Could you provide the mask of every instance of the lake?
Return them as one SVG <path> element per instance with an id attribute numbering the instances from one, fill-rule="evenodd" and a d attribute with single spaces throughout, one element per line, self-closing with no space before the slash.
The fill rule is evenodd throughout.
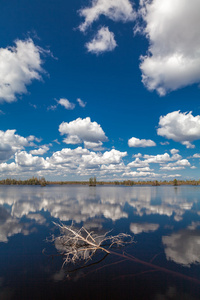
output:
<path id="1" fill-rule="evenodd" d="M 200 186 L 160 186 L 156 187 L 146 186 L 135 186 L 131 187 L 119 186 L 98 186 L 94 187 L 73 185 L 65 186 L 0 186 L 0 300 L 59 299 L 135 299 L 153 299 L 157 300 L 170 299 L 190 299 L 200 299 Z M 96 251 L 91 259 L 81 260 L 73 264 L 63 264 L 63 248 L 53 241 L 61 234 L 57 224 L 73 225 L 76 230 L 84 226 L 88 232 L 101 236 L 108 232 L 108 235 L 116 236 L 120 233 L 130 234 L 134 239 L 134 243 L 128 243 L 121 247 L 112 247 L 112 254 L 106 255 L 100 250 Z"/>

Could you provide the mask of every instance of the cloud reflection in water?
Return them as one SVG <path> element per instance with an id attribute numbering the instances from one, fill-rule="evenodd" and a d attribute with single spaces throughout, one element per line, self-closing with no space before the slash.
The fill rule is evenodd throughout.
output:
<path id="1" fill-rule="evenodd" d="M 199 233 L 197 229 L 198 224 L 191 221 L 191 225 L 177 232 L 172 232 L 173 227 L 179 222 L 184 222 L 184 217 L 187 212 L 192 212 L 194 216 L 199 217 L 199 211 L 193 208 L 198 206 L 198 198 L 192 194 L 194 188 L 179 187 L 175 189 L 174 187 L 152 187 L 148 186 L 124 187 L 103 186 L 92 188 L 85 186 L 48 186 L 44 188 L 38 187 L 9 187 L 3 186 L 0 191 L 0 242 L 7 242 L 9 237 L 20 233 L 25 235 L 34 231 L 34 224 L 41 226 L 48 226 L 49 222 L 56 219 L 57 222 L 73 221 L 78 224 L 82 222 L 89 229 L 102 230 L 107 219 L 113 223 L 122 220 L 126 220 L 127 232 L 129 230 L 135 234 L 139 234 L 157 231 L 160 228 L 164 228 L 169 231 L 169 235 L 163 234 L 162 240 L 165 247 L 166 256 L 177 263 L 187 265 L 200 261 L 200 244 Z M 44 213 L 48 213 L 50 217 L 50 221 L 45 218 Z M 164 223 L 159 224 L 159 220 L 165 216 Z M 151 221 L 156 217 L 156 222 Z M 168 219 L 171 222 L 169 227 Z"/>

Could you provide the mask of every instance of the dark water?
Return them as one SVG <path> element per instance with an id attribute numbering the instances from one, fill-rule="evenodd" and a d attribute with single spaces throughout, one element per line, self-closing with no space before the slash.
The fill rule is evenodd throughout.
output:
<path id="1" fill-rule="evenodd" d="M 80 186 L 66 186 L 28 187 L 0 186 L 0 300 L 12 299 L 16 300 L 31 299 L 143 299 L 153 299 L 157 300 L 168 299 L 200 299 L 200 187 L 190 186 L 173 187 L 169 186 L 151 187 L 121 187 L 100 186 L 96 187 Z M 63 257 L 59 255 L 54 243 L 45 241 L 53 234 L 58 235 L 59 231 L 53 222 L 71 225 L 72 221 L 77 228 L 82 226 L 99 234 L 112 230 L 112 236 L 122 232 L 133 235 L 135 243 L 120 249 L 114 249 L 119 255 L 111 254 L 97 264 L 71 272 L 80 265 L 62 267 Z M 92 262 L 97 262 L 102 259 L 102 253 L 97 253 Z M 131 255 L 130 259 L 125 258 L 122 253 Z"/>

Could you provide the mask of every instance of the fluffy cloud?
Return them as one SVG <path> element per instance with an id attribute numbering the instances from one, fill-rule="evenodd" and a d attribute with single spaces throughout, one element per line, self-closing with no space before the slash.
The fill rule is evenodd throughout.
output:
<path id="1" fill-rule="evenodd" d="M 83 143 L 85 147 L 79 147 L 74 149 L 66 148 L 56 152 L 49 156 L 39 157 L 39 155 L 43 155 L 48 151 L 51 144 L 48 145 L 36 146 L 34 142 L 36 141 L 40 142 L 41 140 L 32 135 L 25 138 L 16 134 L 15 130 L 0 131 L 0 172 L 4 178 L 7 176 L 17 176 L 24 177 L 31 176 L 33 173 L 38 176 L 56 176 L 60 179 L 64 176 L 72 180 L 71 176 L 75 176 L 80 179 L 84 176 L 84 178 L 94 175 L 99 178 L 109 180 L 113 179 L 118 180 L 123 177 L 142 178 L 154 178 L 160 176 L 164 177 L 168 174 L 157 174 L 158 167 L 150 168 L 150 164 L 160 164 L 160 170 L 169 170 L 171 171 L 184 169 L 186 167 L 191 167 L 190 162 L 179 154 L 177 149 L 171 149 L 169 154 L 167 153 L 155 155 L 143 155 L 139 153 L 134 155 L 135 159 L 129 163 L 125 163 L 123 158 L 127 156 L 127 152 L 122 152 L 115 149 L 105 151 L 103 144 L 104 141 L 108 140 L 100 125 L 95 122 L 91 122 L 90 118 L 83 119 L 79 118 L 71 122 L 67 123 L 63 122 L 59 128 L 61 135 L 66 135 L 65 142 L 70 142 L 74 144 Z M 4 163 L 13 157 L 16 162 L 8 163 Z M 25 147 L 34 147 L 29 153 Z"/>
<path id="2" fill-rule="evenodd" d="M 15 161 L 19 166 L 24 167 L 44 168 L 46 164 L 45 159 L 41 157 L 35 156 L 31 156 L 33 155 L 29 154 L 25 151 L 22 151 L 15 154 Z"/>
<path id="3" fill-rule="evenodd" d="M 102 147 L 103 143 L 101 142 L 96 143 L 92 142 L 86 142 L 85 140 L 84 144 L 85 148 L 90 149 L 92 149 L 98 151 L 105 149 Z"/>
<path id="4" fill-rule="evenodd" d="M 139 153 L 132 155 L 133 159 L 134 157 L 137 158 L 141 158 L 142 156 L 142 154 L 140 153 Z"/>
<path id="5" fill-rule="evenodd" d="M 0 101 L 11 102 L 16 101 L 16 94 L 23 94 L 27 92 L 26 85 L 29 85 L 34 79 L 41 80 L 41 75 L 40 75 L 43 70 L 41 66 L 42 62 L 40 55 L 45 51 L 39 47 L 35 45 L 31 39 L 24 40 L 26 41 L 18 40 L 15 42 L 15 46 L 11 47 L 4 48 L 0 48 Z"/>
<path id="6" fill-rule="evenodd" d="M 58 101 L 58 105 L 59 104 L 65 107 L 65 109 L 69 110 L 73 110 L 75 108 L 75 104 L 70 102 L 69 100 L 62 98 Z"/>
<path id="7" fill-rule="evenodd" d="M 99 152 L 97 153 L 81 147 L 77 147 L 79 148 L 73 149 L 66 148 L 59 151 L 55 152 L 49 159 L 48 156 L 43 164 L 46 169 L 55 170 L 59 171 L 61 175 L 62 174 L 66 174 L 67 171 L 70 171 L 71 176 L 73 174 L 81 176 L 91 176 L 94 172 L 100 176 L 107 174 L 113 174 L 117 173 L 122 172 L 126 169 L 122 161 L 123 157 L 127 156 L 127 152 L 121 152 L 117 150 L 113 149 L 111 151 L 107 151 L 103 153 Z"/>
<path id="8" fill-rule="evenodd" d="M 33 150 L 30 151 L 30 154 L 35 155 L 42 155 L 46 153 L 49 149 L 49 147 L 48 147 L 44 145 L 44 146 L 41 147 L 41 148 Z"/>
<path id="9" fill-rule="evenodd" d="M 187 148 L 191 148 L 195 147 L 189 142 L 200 139 L 200 117 L 198 114 L 195 118 L 192 114 L 192 112 L 186 113 L 182 113 L 179 111 L 175 111 L 171 113 L 169 113 L 165 116 L 161 116 L 159 122 L 159 127 L 157 130 L 157 134 L 164 137 L 168 139 L 171 139 L 177 142 L 181 142 L 182 144 L 186 145 Z"/>
<path id="10" fill-rule="evenodd" d="M 113 165 L 113 163 L 106 165 L 105 164 L 101 165 L 100 169 L 101 171 L 101 175 L 106 175 L 113 174 L 115 175 L 117 173 L 121 173 L 126 171 L 126 169 L 128 169 L 123 162 L 119 162 L 118 164 L 114 163 Z"/>
<path id="11" fill-rule="evenodd" d="M 82 155 L 89 155 L 90 153 L 90 151 L 81 147 L 79 147 L 75 149 L 65 148 L 60 151 L 55 152 L 51 157 L 46 159 L 50 164 L 55 165 L 59 165 L 68 164 L 72 162 L 73 162 L 74 165 L 80 163 Z"/>
<path id="12" fill-rule="evenodd" d="M 179 150 L 174 148 L 170 150 L 170 152 L 172 155 L 175 154 L 179 153 Z"/>
<path id="13" fill-rule="evenodd" d="M 73 145 L 78 144 L 82 143 L 82 141 L 78 136 L 74 135 L 68 135 L 68 137 L 63 140 L 64 143 L 69 144 L 75 144 Z"/>
<path id="14" fill-rule="evenodd" d="M 26 146 L 30 146 L 29 145 L 28 139 L 16 134 L 15 135 L 16 130 L 10 130 L 4 131 L 6 132 L 0 130 L 0 162 L 6 161 L 6 160 L 10 159 L 15 152 L 22 149 Z"/>
<path id="15" fill-rule="evenodd" d="M 178 150 L 174 149 L 173 149 L 170 151 L 172 155 L 170 155 L 167 153 L 155 155 L 139 155 L 139 157 L 135 157 L 137 158 L 126 166 L 129 168 L 137 168 L 138 173 L 135 171 L 133 172 L 129 170 L 124 173 L 124 176 L 128 176 L 128 175 L 136 177 L 140 177 L 152 175 L 152 176 L 155 176 L 159 175 L 151 172 L 155 170 L 149 168 L 149 164 L 160 164 L 161 168 L 159 169 L 170 170 L 177 170 L 184 169 L 186 165 L 187 166 L 190 166 L 189 160 L 185 159 L 181 159 L 182 157 L 176 152 L 180 152 Z M 177 161 L 173 163 L 167 163 L 172 161 Z"/>
<path id="16" fill-rule="evenodd" d="M 137 171 L 142 172 L 150 172 L 155 170 L 153 169 L 148 168 L 150 167 L 143 167 L 141 168 L 137 168 Z"/>
<path id="17" fill-rule="evenodd" d="M 87 50 L 92 53 L 97 54 L 105 52 L 114 50 L 117 45 L 117 44 L 114 37 L 114 33 L 110 32 L 108 28 L 109 27 L 102 27 L 97 33 L 96 35 L 90 43 L 89 41 L 86 45 Z"/>
<path id="18" fill-rule="evenodd" d="M 35 141 L 39 143 L 42 141 L 42 138 L 38 138 L 32 135 L 31 135 L 27 137 L 27 140 L 30 142 L 34 142 Z"/>
<path id="19" fill-rule="evenodd" d="M 163 178 L 174 178 L 181 177 L 181 175 L 179 174 L 174 174 L 172 175 L 163 175 Z"/>
<path id="20" fill-rule="evenodd" d="M 173 163 L 168 163 L 168 164 L 163 166 L 163 167 L 160 168 L 163 170 L 178 170 L 185 169 L 186 166 L 190 167 L 191 166 L 190 162 L 186 159 L 181 159 L 183 160 L 178 160 L 177 162 Z"/>
<path id="21" fill-rule="evenodd" d="M 150 177 L 150 178 L 158 176 L 160 174 L 158 174 L 151 172 L 141 172 L 143 171 L 139 172 L 134 171 L 132 172 L 124 172 L 122 176 L 125 177 L 132 177 L 136 179 L 142 177 Z"/>
<path id="22" fill-rule="evenodd" d="M 144 155 L 145 162 L 149 164 L 150 163 L 158 163 L 160 164 L 165 163 L 169 161 L 173 161 L 181 158 L 182 157 L 178 154 L 174 154 L 171 156 L 167 153 L 163 153 L 165 154 L 151 155 Z"/>
<path id="23" fill-rule="evenodd" d="M 164 166 L 160 168 L 162 170 L 166 170 L 170 171 L 181 170 L 185 169 L 185 167 L 177 166 L 178 167 L 174 166 L 175 167 L 168 166 Z M 174 177 L 174 175 L 171 176 Z"/>
<path id="24" fill-rule="evenodd" d="M 84 119 L 79 118 L 75 120 L 68 123 L 66 122 L 61 123 L 59 127 L 59 132 L 63 135 L 67 135 L 67 138 L 64 139 L 64 142 L 68 144 L 73 143 L 71 144 L 76 144 L 84 142 L 88 142 L 92 143 L 101 144 L 101 142 L 107 141 L 108 139 L 105 135 L 105 134 L 101 127 L 98 123 L 90 121 L 92 120 L 88 117 Z"/>
<path id="25" fill-rule="evenodd" d="M 111 151 L 107 151 L 102 154 L 100 153 L 90 152 L 90 155 L 84 156 L 83 157 L 84 166 L 86 165 L 87 167 L 92 166 L 97 166 L 105 164 L 118 164 L 120 163 L 122 158 L 126 156 L 127 156 L 127 152 L 121 152 L 117 150 L 113 149 Z"/>
<path id="26" fill-rule="evenodd" d="M 0 163 L 0 173 L 4 175 L 7 174 L 5 175 L 9 175 L 13 176 L 17 174 L 21 171 L 17 164 L 13 162 L 8 164 L 6 163 Z"/>
<path id="27" fill-rule="evenodd" d="M 139 168 L 148 167 L 149 166 L 148 162 L 140 160 L 140 158 L 136 157 L 138 158 L 134 159 L 136 160 L 128 164 L 128 167 L 133 168 L 131 167 L 135 168 Z"/>
<path id="28" fill-rule="evenodd" d="M 191 3 L 186 0 L 159 0 L 147 1 L 141 0 L 141 8 L 140 12 L 142 17 L 146 24 L 143 32 L 149 40 L 150 45 L 146 56 L 141 57 L 141 63 L 140 67 L 142 72 L 142 80 L 145 86 L 150 90 L 155 90 L 162 96 L 169 92 L 185 86 L 200 82 L 200 50 L 200 37 L 199 33 L 200 23 L 199 13 L 200 9 L 200 4 L 199 0 L 195 0 Z"/>
<path id="29" fill-rule="evenodd" d="M 186 146 L 186 148 L 190 149 L 188 148 L 192 149 L 195 148 L 195 145 L 192 144 L 188 141 L 183 141 L 182 144 Z"/>
<path id="30" fill-rule="evenodd" d="M 79 11 L 80 15 L 81 16 L 85 18 L 85 20 L 79 27 L 80 30 L 84 32 L 88 27 L 102 15 L 103 15 L 109 18 L 114 21 L 120 21 L 125 22 L 132 21 L 136 18 L 136 14 L 133 9 L 131 2 L 128 0 L 92 0 L 92 4 L 91 7 L 84 8 Z"/>
<path id="31" fill-rule="evenodd" d="M 149 147 L 156 146 L 156 143 L 155 142 L 151 140 L 141 139 L 141 140 L 137 138 L 133 137 L 132 138 L 128 140 L 128 143 L 129 147 Z"/>
<path id="32" fill-rule="evenodd" d="M 197 153 L 193 155 L 193 158 L 200 158 L 200 154 L 198 153 Z"/>

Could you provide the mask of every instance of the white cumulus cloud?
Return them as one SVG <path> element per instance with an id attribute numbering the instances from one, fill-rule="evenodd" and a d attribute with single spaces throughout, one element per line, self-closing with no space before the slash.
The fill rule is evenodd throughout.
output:
<path id="1" fill-rule="evenodd" d="M 35 141 L 39 143 L 42 141 L 42 138 L 38 138 L 33 135 L 31 135 L 27 137 L 27 140 L 30 142 L 34 142 Z"/>
<path id="2" fill-rule="evenodd" d="M 95 173 L 99 176 L 107 174 L 114 174 L 120 172 L 124 172 L 125 168 L 123 161 L 123 157 L 127 156 L 127 152 L 121 152 L 117 150 L 113 149 L 111 151 L 107 151 L 103 153 L 99 152 L 97 153 L 81 147 L 77 147 L 79 148 L 73 149 L 66 148 L 56 152 L 49 158 L 47 157 L 45 161 L 45 167 L 58 172 L 58 171 L 64 174 L 68 171 L 72 174 L 77 174 L 80 176 L 86 176 L 84 175 L 90 176 Z"/>
<path id="3" fill-rule="evenodd" d="M 75 164 L 79 164 L 81 161 L 81 157 L 90 154 L 89 150 L 79 147 L 75 149 L 65 148 L 60 151 L 54 152 L 52 156 L 51 157 L 46 159 L 47 161 L 48 162 L 53 165 L 58 165 L 69 164 L 73 163 L 73 165 Z"/>
<path id="4" fill-rule="evenodd" d="M 171 139 L 177 142 L 179 142 L 186 146 L 188 148 L 194 148 L 194 145 L 191 144 L 192 141 L 200 139 L 200 117 L 198 114 L 195 118 L 192 114 L 192 112 L 186 113 L 182 113 L 179 111 L 175 111 L 163 116 L 161 116 L 159 122 L 159 127 L 157 130 L 157 134 L 164 137 L 168 139 Z"/>
<path id="5" fill-rule="evenodd" d="M 185 169 L 185 167 L 189 167 L 191 166 L 190 162 L 186 159 L 182 159 L 180 160 L 179 160 L 173 163 L 169 163 L 165 165 L 164 165 L 159 169 L 166 170 L 171 170 L 169 171 L 178 170 Z"/>
<path id="6" fill-rule="evenodd" d="M 166 166 L 159 168 L 162 170 L 173 171 L 178 170 L 182 170 L 186 168 L 184 167 L 179 166 L 175 167 Z"/>
<path id="7" fill-rule="evenodd" d="M 181 157 L 180 155 L 176 153 L 171 156 L 167 153 L 163 153 L 165 154 L 149 155 L 144 155 L 145 162 L 149 164 L 150 163 L 156 163 L 160 164 L 165 163 L 170 161 L 174 161 L 180 159 Z"/>
<path id="8" fill-rule="evenodd" d="M 16 130 L 10 130 L 4 131 L 6 132 L 0 130 L 0 162 L 6 161 L 11 158 L 13 154 L 19 150 L 24 149 L 24 147 L 29 146 L 29 142 L 28 139 L 16 134 L 15 135 Z"/>
<path id="9" fill-rule="evenodd" d="M 132 177 L 138 179 L 136 178 L 145 177 L 150 177 L 150 178 L 158 176 L 160 174 L 158 174 L 151 172 L 141 172 L 143 171 L 139 172 L 133 171 L 131 172 L 125 172 L 121 175 L 124 177 Z"/>
<path id="10" fill-rule="evenodd" d="M 181 177 L 181 175 L 179 174 L 174 174 L 172 175 L 163 175 L 163 178 L 174 178 Z"/>
<path id="11" fill-rule="evenodd" d="M 138 157 L 133 161 L 128 164 L 127 165 L 128 168 L 137 168 L 138 173 L 135 171 L 133 172 L 129 170 L 123 175 L 128 176 L 128 175 L 137 177 L 140 171 L 141 176 L 145 176 L 145 172 L 146 172 L 146 176 L 152 174 L 152 176 L 156 176 L 159 175 L 151 172 L 155 170 L 154 169 L 150 169 L 149 165 L 152 164 L 157 164 L 161 165 L 160 170 L 172 170 L 170 171 L 176 170 L 180 170 L 185 169 L 185 167 L 191 166 L 190 162 L 186 159 L 182 159 L 182 155 L 178 154 L 179 151 L 176 149 L 172 149 L 171 151 L 170 149 L 171 155 L 167 153 L 154 155 L 145 155 Z"/>
<path id="12" fill-rule="evenodd" d="M 86 142 L 85 140 L 84 144 L 85 148 L 90 149 L 94 149 L 92 150 L 98 151 L 103 150 L 103 146 L 102 148 L 103 143 L 100 141 L 96 143 L 94 142 Z"/>
<path id="13" fill-rule="evenodd" d="M 59 103 L 60 105 L 65 107 L 65 109 L 69 110 L 73 110 L 75 108 L 75 104 L 70 102 L 68 99 L 62 98 L 58 101 L 58 105 Z"/>
<path id="14" fill-rule="evenodd" d="M 6 163 L 0 163 L 0 170 L 1 174 L 8 174 L 13 176 L 13 174 L 14 176 L 16 172 L 19 171 L 18 165 L 17 165 L 13 162 L 8 164 Z"/>
<path id="15" fill-rule="evenodd" d="M 183 160 L 179 160 L 174 163 L 169 163 L 168 166 L 185 166 L 183 167 L 187 166 L 191 166 L 190 162 L 186 159 L 181 159 Z"/>
<path id="16" fill-rule="evenodd" d="M 150 167 L 140 167 L 142 168 L 137 168 L 137 171 L 142 172 L 150 172 L 155 170 L 153 169 L 148 168 Z"/>
<path id="17" fill-rule="evenodd" d="M 133 154 L 132 157 L 135 158 L 133 157 L 137 158 L 141 158 L 142 156 L 142 154 L 140 153 L 136 153 L 138 154 Z"/>
<path id="18" fill-rule="evenodd" d="M 181 143 L 187 147 L 185 148 L 189 148 L 187 149 L 192 148 L 190 149 L 195 148 L 195 145 L 192 144 L 188 141 L 184 141 Z"/>
<path id="19" fill-rule="evenodd" d="M 128 164 L 128 167 L 133 168 L 142 168 L 149 167 L 149 166 L 148 162 L 141 160 L 139 160 L 141 159 L 137 157 L 134 161 Z"/>
<path id="20" fill-rule="evenodd" d="M 86 47 L 89 53 L 90 52 L 95 54 L 99 54 L 105 52 L 114 50 L 117 45 L 117 44 L 114 37 L 114 33 L 109 31 L 108 27 L 102 27 L 97 33 L 95 37 L 93 38 L 91 42 L 86 43 Z"/>
<path id="21" fill-rule="evenodd" d="M 46 163 L 44 158 L 43 157 L 33 156 L 25 151 L 20 151 L 22 152 L 17 152 L 15 155 L 15 160 L 16 164 L 22 167 L 28 167 L 41 168 L 45 167 Z"/>
<path id="22" fill-rule="evenodd" d="M 128 0 L 92 0 L 91 7 L 87 7 L 82 9 L 79 11 L 80 15 L 81 16 L 85 18 L 84 22 L 79 26 L 79 29 L 84 32 L 94 21 L 98 20 L 101 15 L 103 15 L 114 21 L 119 21 L 126 22 L 135 20 L 136 16 L 136 14 L 134 10 L 133 9 L 132 3 Z"/>
<path id="23" fill-rule="evenodd" d="M 48 147 L 44 145 L 45 146 L 43 146 L 38 149 L 32 150 L 31 149 L 30 154 L 35 155 L 42 155 L 46 153 L 49 149 L 49 147 Z"/>
<path id="24" fill-rule="evenodd" d="M 156 146 L 156 143 L 153 141 L 149 139 L 150 140 L 142 139 L 140 141 L 140 139 L 133 137 L 132 138 L 128 140 L 128 143 L 129 147 L 149 147 Z"/>
<path id="25" fill-rule="evenodd" d="M 34 79 L 41 80 L 41 73 L 45 71 L 41 67 L 42 64 L 41 55 L 44 51 L 43 49 L 35 45 L 31 38 L 23 41 L 18 39 L 15 43 L 15 46 L 11 47 L 4 48 L 0 48 L 0 100 L 1 102 L 5 101 L 10 103 L 16 100 L 16 95 L 20 95 L 27 92 L 26 86 L 30 84 Z"/>
<path id="26" fill-rule="evenodd" d="M 68 144 L 73 143 L 71 144 L 76 144 L 84 142 L 96 143 L 101 144 L 101 142 L 104 142 L 108 140 L 103 130 L 100 125 L 96 122 L 91 122 L 91 121 L 90 117 L 88 117 L 84 119 L 79 118 L 75 120 L 68 123 L 66 122 L 62 122 L 59 127 L 59 132 L 63 135 L 67 135 L 67 138 L 64 139 L 64 142 Z"/>
<path id="27" fill-rule="evenodd" d="M 179 153 L 179 150 L 174 148 L 170 150 L 170 153 L 173 155 Z"/>
<path id="28" fill-rule="evenodd" d="M 142 72 L 142 80 L 145 86 L 150 90 L 155 90 L 162 96 L 171 91 L 196 83 L 200 83 L 200 34 L 199 36 L 200 20 L 199 14 L 200 8 L 200 0 L 193 0 L 192 3 L 187 0 L 158 0 L 148 1 L 140 0 L 141 8 L 140 13 L 146 24 L 143 31 L 149 41 L 148 55 L 141 57 L 141 61 L 140 68 Z"/>
<path id="29" fill-rule="evenodd" d="M 127 152 L 121 152 L 117 150 L 113 149 L 111 151 L 107 151 L 102 154 L 103 153 L 100 153 L 90 152 L 90 154 L 82 157 L 83 161 L 83 166 L 86 167 L 92 167 L 102 165 L 118 164 L 121 163 L 121 159 L 126 156 L 127 156 Z"/>

